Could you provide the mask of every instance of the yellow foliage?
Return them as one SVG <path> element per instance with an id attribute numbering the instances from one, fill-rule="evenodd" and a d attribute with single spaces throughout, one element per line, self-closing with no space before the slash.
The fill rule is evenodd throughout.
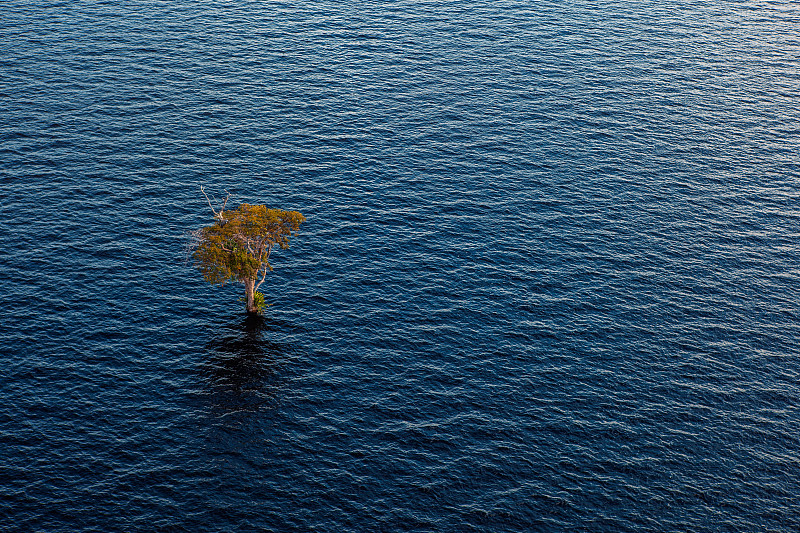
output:
<path id="1" fill-rule="evenodd" d="M 237 209 L 223 212 L 220 221 L 199 231 L 199 241 L 193 255 L 196 265 L 208 282 L 223 284 L 229 280 L 252 284 L 258 277 L 264 278 L 267 271 L 272 269 L 269 263 L 269 257 L 273 247 L 288 248 L 290 237 L 298 232 L 300 224 L 306 219 L 299 212 L 268 208 L 263 205 L 241 204 Z"/>

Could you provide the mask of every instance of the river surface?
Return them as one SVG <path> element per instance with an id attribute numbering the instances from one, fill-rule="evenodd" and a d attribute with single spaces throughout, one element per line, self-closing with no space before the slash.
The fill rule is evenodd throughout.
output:
<path id="1" fill-rule="evenodd" d="M 762 0 L 428 1 L 2 0 L 0 24 L 0 531 L 535 532 L 799 531 L 800 518 L 800 9 L 795 2 Z M 213 221 L 200 185 L 218 197 L 300 211 L 308 218 L 290 248 L 273 254 L 273 270 L 263 287 L 269 306 L 262 321 L 245 321 L 240 285 L 209 286 L 186 259 L 187 233 Z"/>

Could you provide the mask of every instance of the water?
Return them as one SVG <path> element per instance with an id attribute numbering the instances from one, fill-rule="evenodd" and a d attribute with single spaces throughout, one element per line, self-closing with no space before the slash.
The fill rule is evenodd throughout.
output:
<path id="1" fill-rule="evenodd" d="M 160 0 L 44 2 L 5 0 L 0 11 L 0 250 L 2 318 L 0 325 L 0 531 L 795 531 L 800 528 L 800 385 L 799 356 L 800 10 L 784 1 L 413 2 Z M 185 261 L 186 233 L 210 222 L 211 213 L 199 191 L 200 184 L 235 200 L 299 210 L 309 219 L 289 250 L 279 252 L 265 287 L 270 306 L 262 323 L 245 322 L 239 286 L 211 287 Z"/>

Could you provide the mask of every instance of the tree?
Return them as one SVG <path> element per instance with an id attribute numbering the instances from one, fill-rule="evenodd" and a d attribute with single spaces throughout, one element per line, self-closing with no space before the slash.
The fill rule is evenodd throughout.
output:
<path id="1" fill-rule="evenodd" d="M 193 258 L 197 267 L 208 282 L 222 285 L 231 280 L 244 283 L 246 310 L 248 314 L 258 314 L 263 306 L 263 296 L 257 291 L 272 268 L 269 262 L 270 255 L 274 247 L 288 248 L 290 237 L 296 234 L 305 218 L 299 212 L 268 208 L 263 205 L 242 204 L 232 211 L 224 211 L 229 195 L 218 210 L 214 209 L 210 199 L 206 196 L 216 219 L 215 223 L 194 232 L 194 247 Z"/>

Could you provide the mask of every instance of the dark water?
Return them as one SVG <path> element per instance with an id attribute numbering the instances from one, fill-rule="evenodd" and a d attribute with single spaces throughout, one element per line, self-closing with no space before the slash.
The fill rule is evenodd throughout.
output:
<path id="1" fill-rule="evenodd" d="M 0 6 L 0 351 L 0 531 L 454 531 L 797 531 L 800 527 L 800 54 L 800 8 L 785 1 L 392 1 L 387 2 L 166 0 L 38 2 L 4 0 Z M 308 218 L 300 237 L 277 256 L 265 287 L 270 307 L 261 324 L 244 322 L 238 286 L 210 287 L 185 261 L 186 233 L 210 222 L 200 185 L 242 201 L 299 210 Z"/>

